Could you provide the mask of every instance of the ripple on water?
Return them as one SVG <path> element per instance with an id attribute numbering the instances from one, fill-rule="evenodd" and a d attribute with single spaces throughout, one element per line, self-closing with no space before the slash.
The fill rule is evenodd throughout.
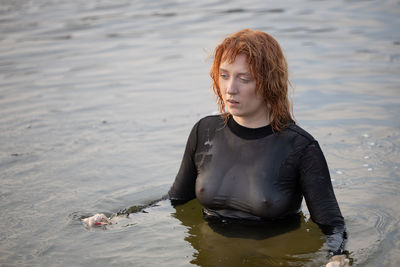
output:
<path id="1" fill-rule="evenodd" d="M 375 254 L 381 249 L 383 240 L 393 240 L 399 233 L 399 229 L 397 228 L 398 222 L 398 218 L 394 217 L 390 211 L 383 210 L 380 206 L 369 204 L 357 205 L 351 209 L 356 212 L 345 218 L 347 223 L 347 227 L 350 234 L 349 243 L 349 249 L 351 252 L 351 257 L 355 259 L 355 263 L 361 265 L 371 260 L 371 257 L 379 257 Z M 380 254 L 380 256 L 382 261 L 385 259 Z"/>
<path id="2" fill-rule="evenodd" d="M 106 229 L 86 231 L 80 221 L 83 217 L 120 208 L 137 196 L 137 189 L 146 184 L 154 191 L 154 184 L 170 184 L 178 168 L 189 129 L 200 115 L 215 109 L 214 98 L 209 88 L 209 62 L 204 60 L 215 45 L 226 34 L 246 27 L 264 30 L 276 37 L 285 51 L 296 88 L 295 109 L 297 118 L 316 128 L 315 135 L 321 144 L 330 166 L 334 187 L 349 229 L 349 247 L 359 265 L 376 266 L 395 266 L 400 248 L 398 225 L 400 145 L 398 117 L 399 110 L 399 65 L 398 6 L 396 1 L 269 1 L 268 5 L 259 0 L 247 1 L 245 7 L 241 1 L 157 1 L 97 0 L 17 1 L 0 1 L 0 126 L 0 206 L 3 218 L 0 222 L 1 253 L 0 262 L 9 265 L 101 266 L 105 265 L 150 266 L 187 266 L 195 255 L 211 256 L 195 250 L 202 233 L 221 241 L 221 247 L 233 248 L 226 253 L 238 254 L 235 246 L 248 245 L 245 241 L 219 239 L 205 227 L 190 243 L 190 227 L 170 215 L 177 211 L 155 206 L 147 213 L 132 214 Z M 276 265 L 287 262 L 302 265 L 310 258 L 326 260 L 319 252 L 302 255 L 270 255 L 269 251 L 283 251 L 291 246 L 296 249 L 305 247 L 302 237 L 308 237 L 304 230 L 295 244 L 295 232 L 269 241 L 255 253 L 249 249 L 241 261 L 247 265 Z M 180 219 L 189 221 L 202 213 L 190 211 Z M 312 238 L 317 248 L 321 241 L 319 232 Z M 209 249 L 210 240 L 202 239 L 203 251 Z M 134 193 L 120 197 L 126 187 Z M 162 117 L 168 122 L 160 124 Z"/>

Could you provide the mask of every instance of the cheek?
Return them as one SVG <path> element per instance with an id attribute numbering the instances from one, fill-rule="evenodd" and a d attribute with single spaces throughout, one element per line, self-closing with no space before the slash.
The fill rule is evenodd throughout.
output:
<path id="1" fill-rule="evenodd" d="M 243 94 L 245 95 L 247 99 L 252 100 L 256 100 L 258 97 L 253 86 L 248 86 L 246 89 L 245 87 L 243 91 L 242 89 Z"/>
<path id="2" fill-rule="evenodd" d="M 226 87 L 224 81 L 225 80 L 220 79 L 219 82 L 219 86 L 221 94 L 224 95 L 226 91 Z"/>
<path id="3" fill-rule="evenodd" d="M 262 105 L 263 101 L 262 97 L 258 94 L 254 88 L 248 88 L 250 89 L 246 91 L 246 95 L 245 96 L 248 102 L 251 103 L 253 104 L 251 105 Z"/>

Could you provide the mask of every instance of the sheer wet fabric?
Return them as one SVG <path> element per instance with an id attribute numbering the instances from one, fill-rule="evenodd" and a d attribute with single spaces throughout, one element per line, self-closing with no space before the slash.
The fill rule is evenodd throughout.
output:
<path id="1" fill-rule="evenodd" d="M 225 124 L 222 117 L 218 115 L 203 118 L 194 126 L 190 134 L 180 168 L 174 183 L 169 192 L 169 196 L 173 204 L 183 203 L 197 197 L 204 208 L 207 217 L 260 221 L 270 221 L 288 218 L 300 212 L 301 202 L 304 197 L 312 219 L 317 224 L 327 236 L 327 243 L 332 254 L 341 254 L 344 248 L 346 237 L 344 220 L 335 197 L 326 161 L 318 143 L 311 135 L 295 124 L 291 124 L 285 130 L 274 133 L 270 126 L 253 129 L 244 127 L 236 123 L 231 116 Z"/>

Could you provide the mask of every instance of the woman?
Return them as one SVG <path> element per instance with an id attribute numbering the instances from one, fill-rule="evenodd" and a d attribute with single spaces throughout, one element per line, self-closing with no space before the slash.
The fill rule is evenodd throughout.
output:
<path id="1" fill-rule="evenodd" d="M 169 196 L 173 204 L 180 204 L 197 197 L 202 206 L 205 218 L 210 220 L 239 221 L 270 221 L 289 219 L 299 213 L 302 200 L 304 196 L 313 221 L 318 224 L 327 237 L 329 249 L 335 261 L 328 264 L 335 266 L 344 266 L 344 249 L 346 238 L 345 224 L 334 194 L 327 164 L 317 141 L 294 122 L 288 97 L 288 70 L 286 60 L 278 43 L 274 38 L 263 32 L 246 29 L 230 35 L 216 48 L 213 63 L 210 72 L 221 115 L 205 117 L 195 124 L 189 136 L 181 166 L 174 183 L 169 192 Z"/>

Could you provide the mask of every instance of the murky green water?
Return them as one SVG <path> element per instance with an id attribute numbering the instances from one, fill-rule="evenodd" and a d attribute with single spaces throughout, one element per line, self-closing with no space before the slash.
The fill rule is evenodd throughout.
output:
<path id="1" fill-rule="evenodd" d="M 350 237 L 348 247 L 354 266 L 398 266 L 400 262 L 399 202 L 400 198 L 400 74 L 400 7 L 398 1 L 246 1 L 203 1 L 199 2 L 171 1 L 25 1 L 0 1 L 0 212 L 0 266 L 101 266 L 106 265 L 129 266 L 289 266 L 322 266 L 326 260 L 326 250 L 320 230 L 310 221 L 307 209 L 303 208 L 303 216 L 295 230 L 281 233 L 276 229 L 261 230 L 259 239 L 254 232 L 241 229 L 215 229 L 203 221 L 199 204 L 193 201 L 175 209 L 166 201 L 125 218 L 106 229 L 85 230 L 78 218 L 100 212 L 110 215 L 124 208 L 147 203 L 164 195 L 173 181 L 179 166 L 187 136 L 193 124 L 200 118 L 217 110 L 208 75 L 210 60 L 206 59 L 217 43 L 227 34 L 246 27 L 267 31 L 278 39 L 285 51 L 290 67 L 295 115 L 298 123 L 318 139 L 328 161 L 337 198 L 345 218 Z M 232 232 L 241 232 L 242 236 L 231 236 Z"/>

